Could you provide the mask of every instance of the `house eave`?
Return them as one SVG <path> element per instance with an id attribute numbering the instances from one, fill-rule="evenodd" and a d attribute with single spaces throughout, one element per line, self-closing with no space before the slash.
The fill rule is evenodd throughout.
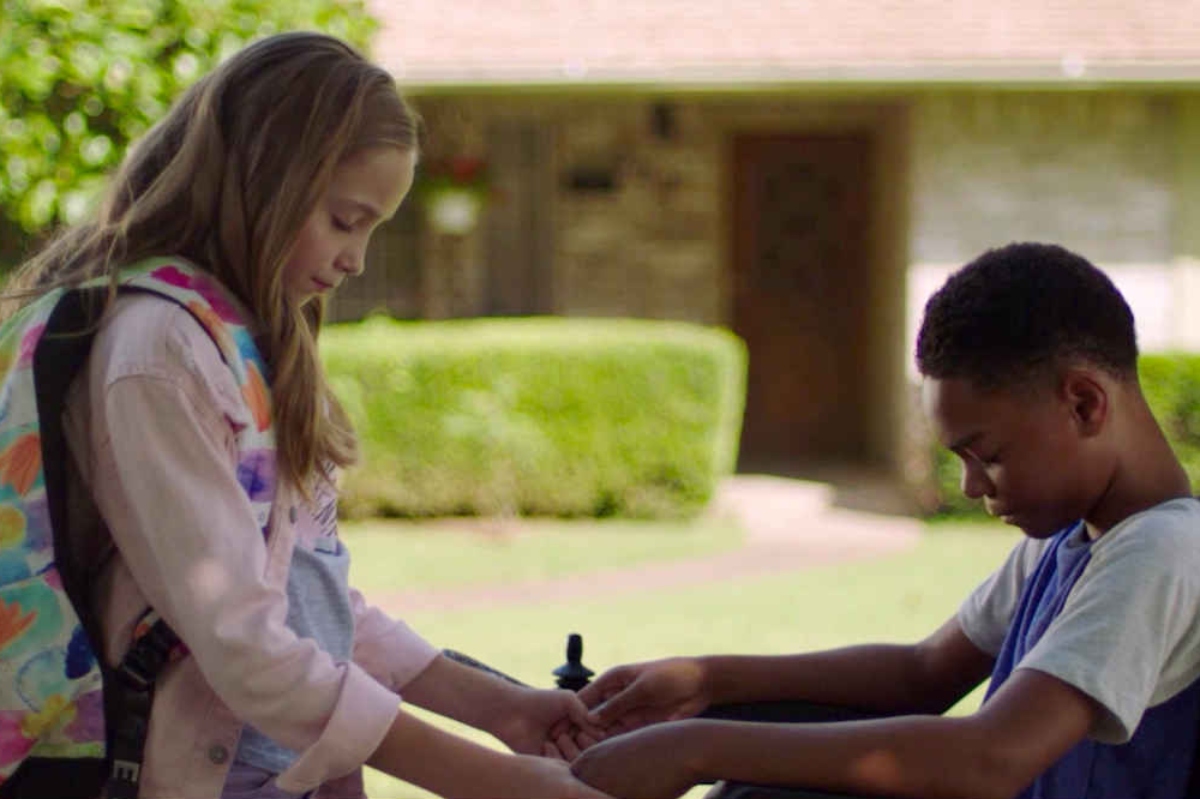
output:
<path id="1" fill-rule="evenodd" d="M 1169 61 L 1118 61 L 1091 62 L 1066 56 L 1056 61 L 996 62 L 951 61 L 898 63 L 677 65 L 653 69 L 573 62 L 556 65 L 500 66 L 492 64 L 477 66 L 407 65 L 401 62 L 384 63 L 409 91 L 435 93 L 482 89 L 531 90 L 553 90 L 710 91 L 742 92 L 841 88 L 848 90 L 874 89 L 895 90 L 934 87 L 979 87 L 1077 90 L 1110 88 L 1120 86 L 1200 90 L 1200 59 Z"/>

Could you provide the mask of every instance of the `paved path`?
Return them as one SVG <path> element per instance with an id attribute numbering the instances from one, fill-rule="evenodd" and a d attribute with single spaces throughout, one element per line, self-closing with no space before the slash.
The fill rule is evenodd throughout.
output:
<path id="1" fill-rule="evenodd" d="M 370 597 L 385 610 L 401 615 L 423 610 L 463 610 L 484 606 L 532 604 L 684 586 L 804 569 L 808 567 L 900 551 L 917 543 L 921 523 L 911 518 L 847 510 L 833 506 L 833 489 L 823 484 L 765 476 L 739 475 L 726 480 L 708 512 L 735 517 L 746 531 L 746 544 L 737 550 L 684 560 L 643 564 L 634 567 L 589 573 L 585 579 L 577 575 L 561 579 L 547 579 L 510 584 L 405 591 Z"/>

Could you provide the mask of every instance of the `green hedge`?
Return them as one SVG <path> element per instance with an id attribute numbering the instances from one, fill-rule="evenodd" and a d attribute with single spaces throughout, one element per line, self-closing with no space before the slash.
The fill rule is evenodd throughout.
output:
<path id="1" fill-rule="evenodd" d="M 1195 492 L 1200 493 L 1200 354 L 1177 352 L 1143 354 L 1139 360 L 1139 372 L 1142 388 L 1152 411 L 1163 429 L 1174 451 L 1187 471 Z M 933 476 L 936 482 L 939 502 L 938 513 L 948 515 L 977 515 L 983 512 L 980 503 L 965 498 L 959 487 L 961 470 L 957 457 L 935 443 Z"/>
<path id="2" fill-rule="evenodd" d="M 718 479 L 733 470 L 744 402 L 746 355 L 743 343 L 727 331 L 674 322 L 549 318 L 404 322 L 374 316 L 361 322 L 328 326 L 322 333 L 322 356 L 332 384 L 357 426 L 364 460 L 343 477 L 342 506 L 344 515 L 444 516 L 505 514 L 574 516 L 678 517 L 695 513 L 710 499 Z"/>
<path id="3" fill-rule="evenodd" d="M 1177 352 L 1141 356 L 1139 363 L 1140 380 L 1148 402 L 1190 478 L 1194 493 L 1200 490 L 1200 354 Z"/>

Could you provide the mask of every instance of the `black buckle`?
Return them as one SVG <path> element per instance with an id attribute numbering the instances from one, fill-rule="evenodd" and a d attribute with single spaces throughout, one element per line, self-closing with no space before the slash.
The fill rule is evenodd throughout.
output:
<path id="1" fill-rule="evenodd" d="M 136 690 L 148 690 L 169 661 L 172 654 L 180 644 L 180 639 L 163 620 L 158 619 L 145 634 L 135 640 L 116 671 Z"/>
<path id="2" fill-rule="evenodd" d="M 164 620 L 158 619 L 145 634 L 135 640 L 115 672 L 117 678 L 110 684 L 117 716 L 112 722 L 109 750 L 110 770 L 107 782 L 107 796 L 111 799 L 136 799 L 149 723 L 155 682 L 181 641 Z"/>

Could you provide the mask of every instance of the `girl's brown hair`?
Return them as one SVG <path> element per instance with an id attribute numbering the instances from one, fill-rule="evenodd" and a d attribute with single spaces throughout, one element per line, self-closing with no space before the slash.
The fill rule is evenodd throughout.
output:
<path id="1" fill-rule="evenodd" d="M 115 285 L 120 268 L 150 256 L 178 255 L 211 272 L 248 307 L 261 326 L 260 342 L 271 373 L 280 474 L 303 489 L 328 464 L 347 465 L 356 459 L 356 440 L 350 422 L 326 382 L 315 347 L 325 303 L 319 298 L 299 307 L 285 295 L 281 276 L 298 233 L 329 185 L 333 171 L 346 158 L 368 147 L 391 146 L 415 153 L 418 147 L 419 120 L 400 95 L 391 76 L 336 38 L 314 33 L 287 33 L 257 41 L 228 59 L 189 89 L 166 116 L 131 149 L 93 219 L 68 229 L 27 262 L 6 286 L 10 296 L 33 295 L 53 287 L 108 275 Z"/>

